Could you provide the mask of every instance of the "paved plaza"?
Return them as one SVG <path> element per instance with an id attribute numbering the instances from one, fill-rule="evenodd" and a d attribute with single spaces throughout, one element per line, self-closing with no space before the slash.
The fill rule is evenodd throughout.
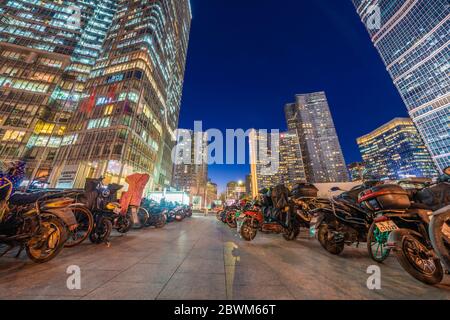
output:
<path id="1" fill-rule="evenodd" d="M 366 285 L 368 277 L 367 268 L 374 263 L 369 259 L 365 248 L 347 247 L 341 256 L 332 256 L 322 249 L 317 241 L 308 237 L 304 231 L 296 242 L 287 242 L 280 235 L 259 233 L 255 241 L 250 243 L 240 240 L 234 231 L 211 216 L 205 217 L 196 214 L 193 218 L 169 224 L 165 228 L 134 231 L 122 236 L 114 233 L 110 247 L 103 245 L 93 245 L 88 241 L 75 249 L 66 249 L 55 259 L 49 263 L 37 265 L 28 260 L 25 255 L 18 259 L 11 256 L 0 258 L 0 299 L 199 299 L 302 299 L 450 299 L 450 277 L 446 276 L 444 283 L 435 287 L 427 286 L 415 280 L 402 270 L 394 257 L 389 258 L 381 267 L 382 290 L 369 290 Z M 67 286 L 67 268 L 74 265 L 79 266 L 81 273 L 81 290 L 69 290 Z"/>

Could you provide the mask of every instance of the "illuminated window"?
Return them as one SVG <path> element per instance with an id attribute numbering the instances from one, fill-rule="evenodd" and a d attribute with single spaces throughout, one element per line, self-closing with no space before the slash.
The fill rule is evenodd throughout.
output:
<path id="1" fill-rule="evenodd" d="M 25 132 L 23 131 L 11 130 L 7 130 L 4 135 L 2 139 L 2 141 L 14 141 L 21 142 L 23 139 L 25 135 Z"/>

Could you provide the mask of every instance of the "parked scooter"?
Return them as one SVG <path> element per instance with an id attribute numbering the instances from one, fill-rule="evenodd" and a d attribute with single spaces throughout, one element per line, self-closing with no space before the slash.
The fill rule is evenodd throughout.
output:
<path id="1" fill-rule="evenodd" d="M 141 206 L 145 209 L 146 209 L 149 214 L 149 217 L 147 221 L 144 226 L 147 227 L 153 226 L 156 228 L 161 228 L 165 226 L 166 224 L 167 218 L 166 214 L 168 210 L 160 206 L 160 204 L 153 200 L 145 199 L 143 199 Z"/>

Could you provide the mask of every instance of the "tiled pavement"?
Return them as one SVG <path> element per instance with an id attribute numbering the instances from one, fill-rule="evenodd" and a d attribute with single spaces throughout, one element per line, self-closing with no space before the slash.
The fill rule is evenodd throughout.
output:
<path id="1" fill-rule="evenodd" d="M 231 230 L 213 217 L 195 216 L 180 223 L 169 224 L 163 229 L 153 229 L 134 231 L 124 236 L 114 235 L 111 246 L 93 245 L 88 242 L 74 249 L 66 249 L 53 261 L 40 265 L 33 264 L 24 256 L 19 259 L 4 257 L 0 259 L 0 299 L 257 299 L 450 299 L 450 280 L 448 275 L 442 285 L 432 287 L 421 284 L 404 272 L 394 258 L 390 258 L 382 266 L 382 289 L 373 291 L 367 289 L 366 282 L 369 275 L 365 272 L 368 266 L 374 264 L 368 257 L 365 248 L 346 248 L 341 256 L 335 257 L 324 251 L 316 241 L 303 236 L 294 242 L 287 242 L 279 235 L 259 234 L 253 243 L 244 242 Z M 78 265 L 81 270 L 81 290 L 69 290 L 66 285 L 67 277 L 66 270 L 69 265 Z"/>

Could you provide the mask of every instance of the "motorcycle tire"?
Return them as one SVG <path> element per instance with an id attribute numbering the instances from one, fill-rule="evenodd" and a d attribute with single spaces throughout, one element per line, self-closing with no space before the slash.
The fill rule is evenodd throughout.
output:
<path id="1" fill-rule="evenodd" d="M 65 224 L 57 217 L 50 214 L 43 214 L 41 222 L 41 232 L 33 237 L 26 245 L 26 252 L 28 257 L 35 263 L 45 263 L 55 258 L 62 250 L 67 239 L 67 230 Z"/>
<path id="2" fill-rule="evenodd" d="M 128 233 L 131 229 L 133 225 L 132 219 L 131 216 L 127 215 L 125 216 L 120 216 L 117 221 L 117 231 L 122 234 Z"/>
<path id="3" fill-rule="evenodd" d="M 445 225 L 449 226 L 450 221 L 450 212 L 446 212 L 445 214 L 441 214 L 433 216 L 429 226 L 429 230 L 430 238 L 436 253 L 444 264 L 448 271 L 450 271 L 450 242 L 447 237 L 443 234 L 443 229 Z"/>
<path id="4" fill-rule="evenodd" d="M 68 232 L 68 238 L 64 246 L 66 248 L 71 248 L 76 246 L 84 242 L 89 236 L 94 228 L 94 219 L 92 214 L 90 210 L 83 206 L 72 206 L 70 207 L 77 221 L 78 225 L 76 229 Z"/>
<path id="5" fill-rule="evenodd" d="M 297 239 L 300 233 L 300 228 L 298 225 L 297 227 L 293 227 L 283 228 L 283 238 L 287 241 L 292 241 Z"/>
<path id="6" fill-rule="evenodd" d="M 240 228 L 240 234 L 244 240 L 249 241 L 253 241 L 257 235 L 258 229 L 251 220 L 247 219 L 245 219 L 242 224 Z"/>
<path id="7" fill-rule="evenodd" d="M 148 223 L 150 219 L 150 216 L 148 212 L 145 208 L 139 206 L 137 214 L 139 220 L 140 226 L 138 229 L 141 229 L 145 227 L 148 227 Z"/>
<path id="8" fill-rule="evenodd" d="M 226 218 L 228 213 L 227 212 L 223 212 L 221 216 L 221 220 L 225 225 L 226 223 Z"/>
<path id="9" fill-rule="evenodd" d="M 188 218 L 192 217 L 193 214 L 192 211 L 189 210 L 188 212 L 187 210 L 186 217 L 190 217 Z"/>
<path id="10" fill-rule="evenodd" d="M 166 225 L 167 221 L 167 217 L 164 215 L 163 215 L 160 217 L 159 218 L 155 224 L 155 228 L 162 228 Z"/>
<path id="11" fill-rule="evenodd" d="M 380 233 L 376 225 L 376 223 L 372 223 L 369 229 L 367 237 L 367 245 L 368 253 L 371 259 L 378 263 L 384 262 L 390 255 L 391 249 L 385 247 L 387 243 L 389 235 L 389 232 L 384 233 Z M 378 255 L 379 251 L 381 247 L 381 255 Z M 373 247 L 376 246 L 376 249 Z"/>
<path id="12" fill-rule="evenodd" d="M 428 263 L 429 270 L 425 270 L 416 262 L 421 261 L 425 261 L 422 257 L 428 250 L 417 237 L 410 234 L 405 229 L 399 248 L 395 250 L 397 259 L 402 267 L 407 272 L 413 277 L 423 283 L 430 285 L 435 285 L 443 281 L 444 272 L 441 264 L 439 258 L 429 258 Z"/>
<path id="13" fill-rule="evenodd" d="M 112 222 L 109 219 L 105 218 L 101 218 L 100 222 L 96 225 L 94 229 L 89 236 L 90 241 L 95 244 L 100 244 L 100 243 L 108 241 L 109 238 L 113 228 Z"/>
<path id="14" fill-rule="evenodd" d="M 343 241 L 341 242 L 336 242 L 331 239 L 329 235 L 333 230 L 329 228 L 329 226 L 325 224 L 321 224 L 319 228 L 318 233 L 318 239 L 323 248 L 330 253 L 334 255 L 338 255 L 342 253 L 343 252 L 345 243 Z"/>
<path id="15" fill-rule="evenodd" d="M 230 212 L 227 214 L 226 221 L 227 224 L 230 228 L 235 229 L 237 228 L 237 225 L 235 217 L 235 213 L 234 212 Z"/>

